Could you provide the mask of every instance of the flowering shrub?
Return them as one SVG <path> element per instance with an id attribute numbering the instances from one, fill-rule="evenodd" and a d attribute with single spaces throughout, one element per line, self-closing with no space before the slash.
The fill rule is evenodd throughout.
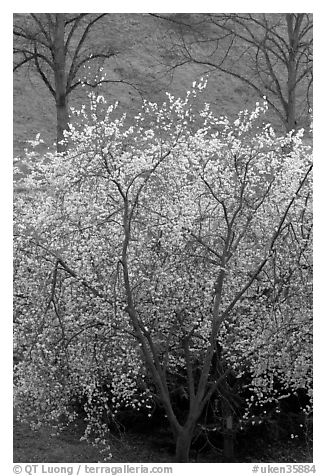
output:
<path id="1" fill-rule="evenodd" d="M 92 96 L 89 110 L 74 111 L 76 118 L 66 138 L 70 146 L 66 154 L 27 155 L 25 165 L 29 170 L 27 177 L 20 180 L 20 192 L 15 199 L 15 342 L 19 362 L 16 366 L 16 397 L 22 418 L 27 414 L 37 424 L 45 420 L 75 419 L 76 414 L 71 403 L 74 399 L 83 399 L 88 424 L 85 436 L 93 435 L 106 446 L 108 425 L 122 405 L 151 410 L 155 398 L 162 403 L 176 441 L 177 459 L 186 461 L 194 429 L 206 403 L 222 387 L 230 368 L 239 379 L 248 368 L 252 376 L 251 387 L 255 404 L 279 398 L 272 383 L 276 376 L 291 392 L 298 388 L 311 389 L 311 150 L 302 141 L 303 131 L 279 138 L 269 125 L 257 127 L 256 123 L 267 107 L 257 104 L 254 112 L 243 111 L 232 124 L 226 117 L 216 117 L 207 105 L 194 117 L 191 105 L 193 98 L 204 85 L 200 83 L 182 100 L 170 96 L 162 106 L 146 101 L 139 115 L 132 120 L 119 114 L 117 105 L 107 107 L 103 98 Z M 184 375 L 184 391 L 190 406 L 186 421 L 178 421 L 171 399 L 168 375 L 177 374 L 181 369 Z M 218 372 L 210 372 L 217 342 L 223 349 Z M 250 416 L 251 399 L 244 419 Z M 199 378 L 194 378 L 200 361 Z"/>

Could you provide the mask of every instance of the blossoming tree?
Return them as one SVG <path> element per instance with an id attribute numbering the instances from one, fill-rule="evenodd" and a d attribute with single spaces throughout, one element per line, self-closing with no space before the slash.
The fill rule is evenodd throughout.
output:
<path id="1" fill-rule="evenodd" d="M 278 138 L 269 126 L 254 126 L 266 107 L 258 105 L 252 113 L 242 112 L 234 123 L 213 114 L 207 104 L 196 116 L 190 103 L 204 84 L 198 84 L 182 100 L 171 97 L 161 106 L 146 101 L 140 114 L 131 121 L 125 115 L 119 116 L 117 105 L 107 107 L 103 98 L 92 96 L 90 110 L 75 111 L 76 120 L 69 133 L 69 151 L 65 154 L 40 156 L 32 152 L 26 161 L 31 173 L 22 181 L 24 188 L 15 198 L 15 335 L 17 362 L 15 375 L 16 397 L 20 418 L 33 415 L 36 423 L 65 416 L 71 422 L 76 416 L 71 400 L 83 395 L 88 424 L 85 436 L 97 431 L 97 440 L 108 446 L 105 434 L 110 421 L 122 405 L 150 410 L 156 400 L 163 406 L 175 440 L 177 462 L 188 462 L 190 448 L 196 427 L 206 405 L 213 398 L 222 399 L 229 374 L 240 379 L 244 372 L 250 372 L 253 399 L 262 402 L 279 398 L 272 381 L 277 377 L 290 392 L 300 388 L 311 389 L 311 288 L 311 150 L 302 143 L 302 132 Z M 173 400 L 173 377 L 182 374 L 182 388 L 187 404 L 186 413 L 180 416 Z M 230 429 L 232 409 L 231 402 L 225 414 Z M 247 415 L 253 402 L 249 400 Z"/>

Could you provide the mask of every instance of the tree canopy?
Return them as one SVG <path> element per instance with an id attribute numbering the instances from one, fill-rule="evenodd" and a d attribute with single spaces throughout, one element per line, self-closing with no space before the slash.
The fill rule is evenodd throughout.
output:
<path id="1" fill-rule="evenodd" d="M 175 440 L 177 461 L 187 461 L 193 435 L 206 404 L 212 399 L 226 399 L 228 417 L 234 416 L 232 397 L 226 398 L 230 377 L 236 380 L 249 375 L 251 396 L 240 419 L 243 424 L 250 418 L 252 407 L 284 397 L 284 393 L 304 389 L 311 395 L 311 151 L 302 141 L 303 131 L 278 137 L 270 125 L 259 122 L 268 105 L 259 103 L 252 112 L 242 111 L 234 122 L 212 113 L 208 104 L 194 117 L 193 104 L 206 82 L 200 81 L 181 99 L 169 95 L 163 105 L 145 101 L 139 114 L 130 123 L 116 105 L 107 106 L 103 97 L 92 94 L 89 107 L 75 112 L 76 119 L 68 135 L 71 146 L 65 154 L 47 154 L 41 158 L 35 151 L 25 161 L 30 173 L 20 181 L 24 189 L 15 199 L 15 332 L 17 359 L 16 374 L 16 398 L 22 415 L 34 415 L 35 423 L 64 416 L 70 421 L 77 417 L 72 403 L 75 399 L 83 401 L 88 423 L 86 435 L 96 431 L 98 440 L 107 447 L 107 428 L 122 405 L 151 410 L 157 402 L 162 405 Z M 186 402 L 186 412 L 180 416 L 173 400 L 177 376 Z"/>

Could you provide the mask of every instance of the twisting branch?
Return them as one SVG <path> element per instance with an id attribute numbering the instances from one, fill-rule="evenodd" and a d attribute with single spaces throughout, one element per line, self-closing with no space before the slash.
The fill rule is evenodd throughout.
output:
<path id="1" fill-rule="evenodd" d="M 222 316 L 223 321 L 229 314 L 241 298 L 250 287 L 254 281 L 261 272 L 264 267 L 268 261 L 274 249 L 275 242 L 281 234 L 282 228 L 290 210 L 294 202 L 297 198 L 301 190 L 313 168 L 313 165 L 310 165 L 306 173 L 300 183 L 295 193 L 290 201 L 287 206 L 283 214 L 275 231 L 272 236 L 267 250 L 266 251 L 267 256 L 266 256 L 251 274 L 251 276 L 247 283 L 246 283 L 223 312 Z"/>

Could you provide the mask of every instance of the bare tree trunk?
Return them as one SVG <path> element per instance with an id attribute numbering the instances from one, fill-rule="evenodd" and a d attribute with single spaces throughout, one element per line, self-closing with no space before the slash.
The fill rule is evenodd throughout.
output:
<path id="1" fill-rule="evenodd" d="M 287 93 L 287 100 L 286 123 L 287 132 L 296 129 L 297 124 L 296 121 L 296 83 L 297 79 L 296 58 L 298 51 L 298 33 L 302 19 L 302 15 L 298 15 L 297 19 L 294 14 L 287 14 L 286 17 L 288 32 L 288 41 L 289 45 L 288 62 L 287 66 L 288 70 Z"/>
<path id="2" fill-rule="evenodd" d="M 288 80 L 288 99 L 287 118 L 286 126 L 287 132 L 296 129 L 296 115 L 295 106 L 296 102 L 295 93 L 295 89 L 296 73 L 292 66 L 293 62 L 292 59 L 289 63 Z"/>
<path id="3" fill-rule="evenodd" d="M 66 101 L 61 98 L 60 98 L 56 101 L 57 123 L 57 151 L 59 152 L 63 152 L 67 149 L 65 143 L 63 143 L 64 139 L 64 133 L 68 128 L 69 118 L 67 110 L 67 105 Z"/>
<path id="4" fill-rule="evenodd" d="M 57 148 L 58 152 L 63 152 L 66 147 L 62 142 L 64 139 L 64 131 L 68 129 L 69 119 L 66 88 L 65 55 L 65 45 L 64 41 L 65 25 L 65 19 L 64 14 L 57 13 L 55 21 L 54 60 L 55 92 L 56 96 L 55 96 L 57 119 Z"/>

